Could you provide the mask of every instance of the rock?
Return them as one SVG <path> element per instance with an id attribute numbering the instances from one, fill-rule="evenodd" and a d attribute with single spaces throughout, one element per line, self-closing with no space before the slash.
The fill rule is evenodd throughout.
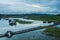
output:
<path id="1" fill-rule="evenodd" d="M 43 23 L 46 23 L 46 21 L 43 21 Z"/>
<path id="2" fill-rule="evenodd" d="M 53 21 L 48 21 L 48 23 L 51 23 Z"/>

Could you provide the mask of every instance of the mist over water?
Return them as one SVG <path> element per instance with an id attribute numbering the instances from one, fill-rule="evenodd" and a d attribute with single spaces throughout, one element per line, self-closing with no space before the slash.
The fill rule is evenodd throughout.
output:
<path id="1" fill-rule="evenodd" d="M 16 26 L 10 26 L 8 20 L 2 19 L 0 20 L 0 34 L 3 34 L 6 33 L 7 31 L 10 31 L 10 30 L 12 31 L 15 32 L 15 31 L 19 31 L 19 30 L 25 30 L 25 29 L 34 28 L 39 26 L 48 26 L 48 25 L 53 25 L 54 23 L 52 22 L 52 23 L 43 23 L 43 21 L 38 21 L 38 20 L 29 20 L 29 19 L 24 19 L 24 18 L 10 18 L 10 19 L 18 19 L 23 21 L 29 21 L 32 22 L 31 24 L 19 24 L 18 22 Z M 41 39 L 41 40 L 48 40 L 49 39 L 52 40 L 52 39 L 55 40 L 55 37 L 48 36 L 42 33 L 45 30 L 45 28 L 44 29 L 36 30 L 36 31 L 28 32 L 28 33 L 23 33 L 23 34 L 15 35 L 13 37 L 10 38 L 7 38 L 5 37 L 5 38 L 0 38 L 0 40 L 24 40 L 25 39 L 25 40 L 40 40 Z M 51 39 L 50 38 L 51 38 Z"/>

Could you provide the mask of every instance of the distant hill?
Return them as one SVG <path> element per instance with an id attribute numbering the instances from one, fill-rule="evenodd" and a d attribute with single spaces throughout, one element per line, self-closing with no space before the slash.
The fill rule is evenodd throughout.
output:
<path id="1" fill-rule="evenodd" d="M 20 16 L 18 15 L 22 16 L 29 15 L 34 15 L 45 16 L 54 16 L 51 14 L 0 14 L 1 17 L 1 15 L 4 16 L 2 15 L 7 16 L 17 16 L 15 15 Z"/>
<path id="2" fill-rule="evenodd" d="M 54 16 L 56 15 L 46 14 L 0 14 L 0 17 L 19 17 L 30 16 Z"/>
<path id="3" fill-rule="evenodd" d="M 60 16 L 60 14 L 56 15 L 59 16 Z"/>

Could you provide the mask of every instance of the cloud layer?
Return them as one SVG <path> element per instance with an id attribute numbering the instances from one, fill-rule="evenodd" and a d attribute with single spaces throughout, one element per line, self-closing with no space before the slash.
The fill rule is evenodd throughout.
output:
<path id="1" fill-rule="evenodd" d="M 42 0 L 0 0 L 0 13 L 4 14 L 5 13 L 9 13 L 7 14 L 11 13 L 11 14 L 16 12 L 17 14 L 19 11 L 19 14 L 26 13 L 38 12 L 36 13 L 40 12 L 38 13 L 42 12 L 50 14 L 56 14 L 60 13 L 59 9 L 60 11 L 60 4 L 59 6 L 60 2 L 59 0 L 44 0 L 46 1 Z"/>

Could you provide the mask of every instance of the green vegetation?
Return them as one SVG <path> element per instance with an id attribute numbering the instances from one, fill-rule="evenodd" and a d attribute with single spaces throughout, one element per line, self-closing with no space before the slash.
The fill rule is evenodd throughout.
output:
<path id="1" fill-rule="evenodd" d="M 59 40 L 60 40 L 60 28 L 54 27 L 50 27 L 48 28 L 44 31 L 47 35 L 54 36 Z"/>
<path id="2" fill-rule="evenodd" d="M 36 20 L 40 20 L 47 21 L 51 21 L 60 23 L 60 14 L 54 16 L 50 16 L 44 15 L 42 16 L 38 14 L 39 15 L 35 14 L 37 15 L 32 14 L 30 15 L 31 14 L 27 15 L 28 14 L 22 15 L 24 14 L 20 15 L 14 14 L 16 15 L 1 15 L 0 18 L 24 18 Z"/>
<path id="3" fill-rule="evenodd" d="M 31 22 L 21 21 L 22 20 L 16 19 L 16 22 L 24 24 L 28 24 L 33 22 Z"/>
<path id="4" fill-rule="evenodd" d="M 51 21 L 60 23 L 60 16 L 56 16 L 58 15 L 54 16 L 28 16 L 28 19 L 39 20 L 47 21 Z"/>

